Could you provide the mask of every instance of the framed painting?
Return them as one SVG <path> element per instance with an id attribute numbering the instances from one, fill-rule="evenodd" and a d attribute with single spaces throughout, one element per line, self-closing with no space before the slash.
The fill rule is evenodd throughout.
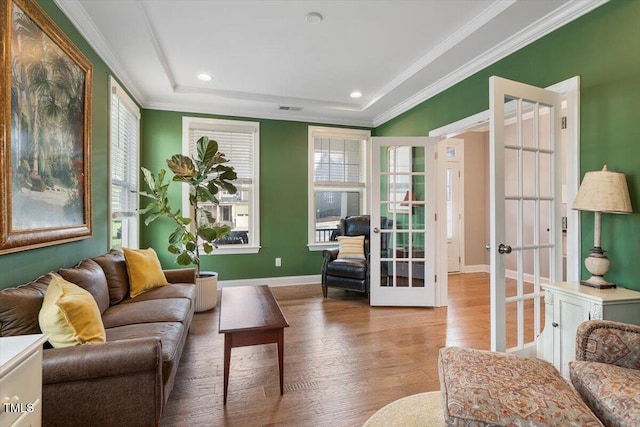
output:
<path id="1" fill-rule="evenodd" d="M 91 105 L 92 64 L 33 0 L 3 0 L 0 5 L 2 11 L 0 56 L 2 57 L 1 86 L 2 117 L 0 121 L 0 254 L 19 251 L 91 237 L 90 127 Z"/>

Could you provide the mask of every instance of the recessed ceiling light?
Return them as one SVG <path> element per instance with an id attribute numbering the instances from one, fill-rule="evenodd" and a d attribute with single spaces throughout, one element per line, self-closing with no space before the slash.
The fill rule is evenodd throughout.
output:
<path id="1" fill-rule="evenodd" d="M 310 24 L 318 24 L 323 21 L 323 17 L 320 13 L 316 12 L 309 12 L 305 17 L 305 21 Z"/>
<path id="2" fill-rule="evenodd" d="M 212 76 L 209 74 L 205 73 L 201 73 L 197 75 L 197 78 L 202 81 L 210 81 L 212 80 Z"/>
<path id="3" fill-rule="evenodd" d="M 350 95 L 351 98 L 358 98 L 362 97 L 363 94 L 359 91 L 353 91 Z"/>

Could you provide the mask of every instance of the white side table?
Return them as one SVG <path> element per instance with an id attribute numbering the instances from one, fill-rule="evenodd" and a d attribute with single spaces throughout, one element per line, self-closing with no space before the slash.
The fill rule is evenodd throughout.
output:
<path id="1" fill-rule="evenodd" d="M 41 426 L 42 410 L 41 402 L 42 392 L 42 358 L 43 352 L 42 345 L 46 340 L 46 336 L 41 334 L 4 337 L 0 337 L 0 427 Z"/>
<path id="2" fill-rule="evenodd" d="M 569 362 L 575 360 L 575 346 L 576 332 L 580 323 L 593 319 L 611 320 L 633 324 L 640 325 L 640 292 L 635 291 L 624 288 L 605 289 L 601 290 L 581 285 L 577 282 L 560 282 L 541 286 L 545 292 L 545 325 L 543 330 L 536 340 L 538 357 L 554 364 L 564 377 L 569 378 Z"/>

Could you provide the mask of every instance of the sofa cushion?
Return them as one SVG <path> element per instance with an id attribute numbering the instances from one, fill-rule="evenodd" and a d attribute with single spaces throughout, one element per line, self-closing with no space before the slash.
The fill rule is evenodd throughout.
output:
<path id="1" fill-rule="evenodd" d="M 0 290 L 0 336 L 9 336 L 42 333 L 38 321 L 38 317 L 47 288 L 51 279 L 50 275 L 40 276 L 40 277 L 33 281 L 17 287 L 7 288 Z"/>
<path id="2" fill-rule="evenodd" d="M 126 304 L 119 304 L 111 307 L 104 313 L 102 319 L 106 329 L 125 325 L 132 325 L 159 322 L 182 322 L 189 318 L 192 304 L 190 300 L 185 298 L 167 298 L 161 299 L 149 300 Z"/>
<path id="3" fill-rule="evenodd" d="M 521 426 L 602 426 L 602 424 L 582 401 L 576 392 L 550 363 L 534 358 L 470 349 L 448 347 L 440 349 L 439 360 L 439 370 L 441 389 L 443 397 L 443 409 L 447 425 L 466 426 L 508 425 Z"/>
<path id="4" fill-rule="evenodd" d="M 191 300 L 195 300 L 196 291 L 196 287 L 194 284 L 184 283 L 173 283 L 168 286 L 164 286 L 156 288 L 137 296 L 136 298 L 125 298 L 120 304 L 127 304 L 156 299 L 177 298 L 185 298 Z"/>
<path id="5" fill-rule="evenodd" d="M 157 287 L 169 285 L 167 281 L 156 253 L 153 248 L 143 249 L 135 249 L 123 248 L 129 277 L 130 297 L 134 298 L 138 295 Z"/>
<path id="6" fill-rule="evenodd" d="M 343 277 L 361 280 L 365 280 L 367 271 L 366 260 L 346 259 L 337 259 L 327 264 L 326 269 L 326 274 L 339 277 Z"/>
<path id="7" fill-rule="evenodd" d="M 348 259 L 365 260 L 364 247 L 364 236 L 340 236 L 337 237 L 339 248 L 337 259 Z"/>
<path id="8" fill-rule="evenodd" d="M 126 325 L 108 329 L 106 331 L 107 342 L 130 338 L 157 337 L 161 340 L 161 344 L 163 364 L 163 383 L 167 381 L 171 375 L 176 359 L 179 359 L 187 334 L 185 330 L 185 325 L 179 322 L 158 322 L 156 323 L 151 323 L 131 325 Z"/>
<path id="9" fill-rule="evenodd" d="M 57 272 L 66 280 L 88 291 L 95 299 L 101 314 L 109 307 L 110 303 L 109 291 L 106 277 L 100 265 L 90 259 L 85 259 L 74 268 L 68 269 L 61 269 Z"/>
<path id="10" fill-rule="evenodd" d="M 584 361 L 573 361 L 569 363 L 571 381 L 576 389 L 583 399 L 592 410 L 606 425 L 627 426 L 636 426 L 640 417 L 640 370 L 626 368 L 614 365 L 596 362 Z"/>
<path id="11" fill-rule="evenodd" d="M 82 344 L 101 343 L 105 342 L 105 331 L 97 304 L 93 296 L 86 290 L 50 272 L 51 277 L 38 318 L 41 330 L 46 334 L 49 342 L 54 348 L 62 348 Z"/>
<path id="12" fill-rule="evenodd" d="M 92 259 L 104 270 L 107 281 L 110 300 L 110 304 L 112 305 L 120 303 L 129 293 L 129 281 L 125 258 L 123 252 L 116 250 L 112 250 L 108 253 Z"/>

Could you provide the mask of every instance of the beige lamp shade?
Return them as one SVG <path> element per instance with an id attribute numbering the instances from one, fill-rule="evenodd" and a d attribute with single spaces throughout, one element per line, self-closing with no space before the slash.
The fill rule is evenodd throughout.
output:
<path id="1" fill-rule="evenodd" d="M 612 213 L 624 214 L 633 212 L 630 200 L 629 193 L 624 173 L 608 171 L 606 164 L 601 171 L 595 171 L 586 173 L 572 207 L 575 210 Z"/>

